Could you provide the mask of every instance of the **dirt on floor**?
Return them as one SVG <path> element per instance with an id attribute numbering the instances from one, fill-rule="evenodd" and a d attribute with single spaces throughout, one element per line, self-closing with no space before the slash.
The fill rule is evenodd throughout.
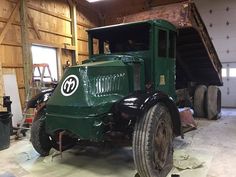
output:
<path id="1" fill-rule="evenodd" d="M 43 175 L 45 177 L 88 177 L 133 177 L 136 173 L 133 162 L 132 149 L 128 148 L 107 150 L 101 150 L 94 148 L 89 148 L 85 150 L 74 148 L 63 153 L 63 157 L 61 158 L 57 151 L 52 150 L 50 156 L 46 157 L 39 157 L 32 147 L 27 137 L 22 140 L 18 141 L 12 140 L 10 148 L 6 150 L 0 151 L 0 177 L 38 177 Z M 185 140 L 178 137 L 174 140 L 175 148 L 175 152 L 174 157 L 177 162 L 181 164 L 182 169 L 183 165 L 185 169 L 179 170 L 179 168 L 173 168 L 169 176 L 172 174 L 178 174 L 182 177 L 236 177 L 236 170 L 235 166 L 236 162 L 236 110 L 232 109 L 223 109 L 221 119 L 215 121 L 211 121 L 204 119 L 196 119 L 198 125 L 198 129 L 185 134 Z M 197 166 L 197 168 L 192 169 L 193 166 Z"/>

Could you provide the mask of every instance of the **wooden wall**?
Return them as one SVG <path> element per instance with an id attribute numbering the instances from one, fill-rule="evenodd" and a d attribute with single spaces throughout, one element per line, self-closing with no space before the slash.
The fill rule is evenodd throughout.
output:
<path id="1" fill-rule="evenodd" d="M 82 1 L 77 1 L 77 24 L 78 42 L 78 49 L 79 61 L 83 61 L 84 59 L 88 58 L 88 36 L 86 30 L 87 30 L 96 26 L 101 26 L 101 20 L 99 16 L 99 12 L 96 12 L 95 10 L 89 3 L 83 2 L 84 0 Z M 95 41 L 94 44 L 94 49 L 98 49 L 98 45 Z"/>
<path id="2" fill-rule="evenodd" d="M 20 30 L 19 9 L 19 3 L 17 7 L 16 8 L 16 4 L 8 1 L 4 0 L 0 1 L 0 32 L 1 30 L 0 37 L 0 64 L 2 68 L 1 77 L 1 98 L 0 98 L 2 102 L 2 97 L 4 93 L 2 75 L 3 74 L 7 73 L 12 72 L 16 73 L 17 77 L 19 91 L 21 96 L 23 97 L 24 95 L 23 65 L 22 54 L 22 50 Z M 10 16 L 12 16 L 12 22 L 11 24 L 7 23 L 10 19 Z M 14 14 L 15 17 L 13 17 Z"/>
<path id="3" fill-rule="evenodd" d="M 52 47 L 57 49 L 58 59 L 62 68 L 68 59 L 71 62 L 73 54 L 76 51 L 78 55 L 76 63 L 81 63 L 81 61 L 88 57 L 87 37 L 86 30 L 99 25 L 99 19 L 95 13 L 84 7 L 76 3 L 77 10 L 76 14 L 77 20 L 76 28 L 77 30 L 75 34 L 77 34 L 76 38 L 77 44 L 73 44 L 73 29 L 72 8 L 71 4 L 74 4 L 72 0 L 25 0 L 26 7 L 28 36 L 28 42 L 30 45 L 34 44 Z M 24 68 L 25 67 L 23 55 L 23 47 L 24 43 L 21 39 L 22 33 L 21 25 L 20 0 L 1 0 L 0 3 L 0 67 L 1 65 L 0 73 L 11 72 L 16 73 L 21 102 L 23 106 L 26 97 L 25 92 Z M 2 90 L 3 84 L 1 80 L 0 91 L 1 98 L 4 94 Z"/>

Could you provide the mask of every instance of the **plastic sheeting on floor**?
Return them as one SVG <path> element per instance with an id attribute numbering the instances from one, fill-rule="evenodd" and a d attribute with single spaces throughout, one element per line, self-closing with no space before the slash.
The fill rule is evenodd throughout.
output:
<path id="1" fill-rule="evenodd" d="M 40 158 L 26 138 L 25 140 L 14 142 L 9 150 L 0 151 L 1 160 L 0 163 L 0 177 L 42 177 L 42 173 L 44 177 L 70 177 L 79 176 L 83 177 L 87 176 L 92 177 L 134 177 L 136 173 L 133 161 L 132 153 L 132 149 L 130 148 L 107 150 L 102 151 L 96 148 L 87 148 L 83 150 L 76 148 L 63 152 L 63 157 L 57 154 L 58 152 L 53 150 L 49 156 Z M 180 150 L 176 149 L 174 155 L 175 166 L 179 166 L 179 167 L 172 170 L 170 174 L 180 174 L 181 177 L 206 177 L 210 164 L 212 156 L 204 152 L 197 151 Z M 180 166 L 186 170 L 180 170 Z"/>

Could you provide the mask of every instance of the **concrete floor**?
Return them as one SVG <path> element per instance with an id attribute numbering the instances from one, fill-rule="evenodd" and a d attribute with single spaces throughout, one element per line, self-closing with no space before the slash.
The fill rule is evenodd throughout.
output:
<path id="1" fill-rule="evenodd" d="M 20 141 L 16 141 L 12 140 L 10 148 L 6 150 L 0 151 L 0 177 L 38 177 L 43 175 L 45 177 L 97 177 L 132 177 L 136 174 L 132 158 L 132 150 L 129 148 L 101 151 L 94 148 L 90 148 L 84 151 L 74 148 L 63 153 L 63 159 L 59 156 L 52 157 L 58 152 L 52 150 L 50 156 L 43 158 L 38 156 L 38 155 L 33 149 L 27 138 Z M 174 168 L 170 174 L 178 174 L 182 177 L 236 177 L 236 170 L 235 166 L 236 162 L 236 109 L 223 109 L 221 119 L 216 121 L 210 121 L 203 119 L 197 119 L 198 129 L 194 131 L 185 134 L 185 139 L 176 138 L 174 143 L 175 145 L 175 159 L 180 154 L 188 155 L 195 158 L 199 161 L 204 163 L 201 168 L 184 170 L 180 171 Z"/>

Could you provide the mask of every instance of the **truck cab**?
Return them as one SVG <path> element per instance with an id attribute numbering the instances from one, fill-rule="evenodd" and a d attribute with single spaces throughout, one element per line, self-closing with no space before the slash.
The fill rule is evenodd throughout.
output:
<path id="1" fill-rule="evenodd" d="M 131 92 L 135 90 L 143 90 L 147 87 L 156 90 L 160 90 L 175 98 L 175 67 L 176 45 L 176 28 L 169 22 L 162 20 L 151 20 L 149 21 L 132 23 L 124 25 L 125 24 L 110 26 L 107 28 L 102 27 L 88 30 L 89 40 L 89 59 L 84 62 L 91 62 L 99 60 L 105 60 L 112 56 L 117 55 L 129 57 L 122 61 L 126 62 L 132 70 L 130 77 L 134 82 L 130 86 Z M 99 44 L 97 48 L 94 47 L 94 41 Z M 136 62 L 132 62 L 132 57 L 136 58 Z"/>

